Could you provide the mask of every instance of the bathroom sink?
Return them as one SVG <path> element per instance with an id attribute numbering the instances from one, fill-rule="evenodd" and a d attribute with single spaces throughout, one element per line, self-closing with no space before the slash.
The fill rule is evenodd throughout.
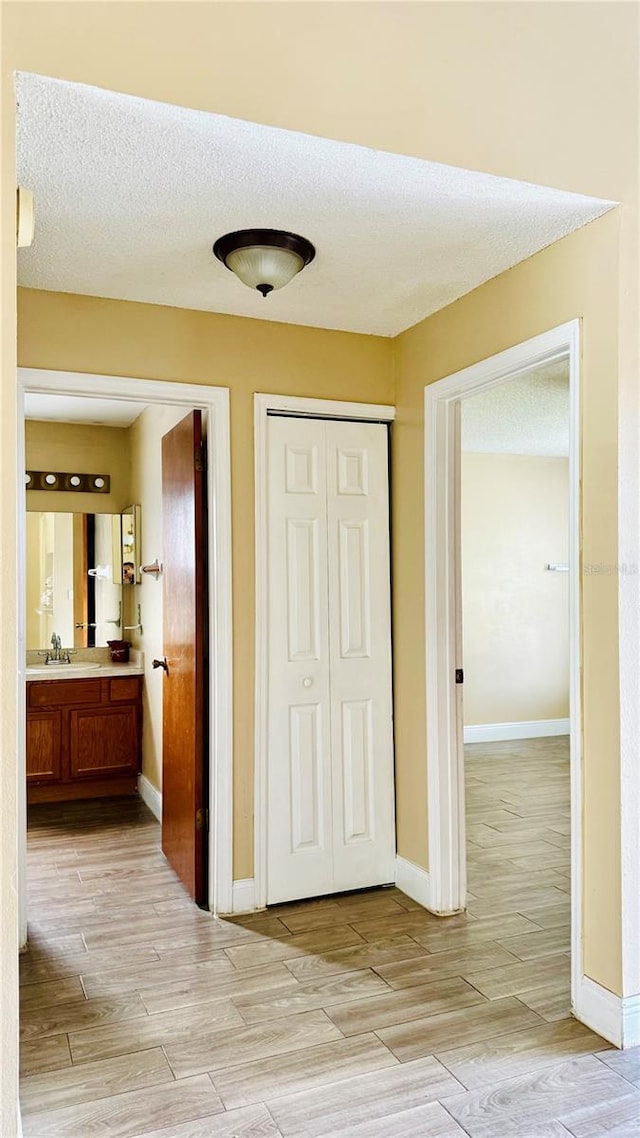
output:
<path id="1" fill-rule="evenodd" d="M 102 664 L 94 662 L 77 662 L 68 664 L 52 664 L 40 666 L 28 666 L 26 670 L 28 676 L 35 676 L 33 675 L 59 677 L 81 671 L 99 670 Z"/>

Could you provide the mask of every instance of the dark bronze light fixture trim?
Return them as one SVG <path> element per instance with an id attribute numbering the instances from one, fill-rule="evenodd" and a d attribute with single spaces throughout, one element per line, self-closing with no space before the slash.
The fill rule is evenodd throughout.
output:
<path id="1" fill-rule="evenodd" d="M 25 478 L 26 490 L 37 490 L 94 493 L 108 494 L 110 490 L 110 476 L 106 474 L 82 474 L 75 472 L 66 473 L 62 472 L 26 470 Z"/>
<path id="2" fill-rule="evenodd" d="M 247 229 L 228 233 L 217 239 L 213 247 L 213 253 L 229 270 L 234 272 L 249 287 L 255 288 L 265 297 L 271 292 L 289 282 L 293 277 L 315 258 L 315 248 L 306 238 L 290 232 L 271 229 Z M 268 278 L 270 272 L 266 271 L 264 280 L 259 279 L 260 265 L 260 254 L 273 249 L 275 254 L 284 254 L 279 259 L 281 263 L 280 270 Z M 243 265 L 245 272 L 239 271 L 239 265 L 233 263 L 233 255 L 241 253 L 245 249 L 249 255 L 254 251 L 256 259 L 255 266 L 248 264 Z M 254 273 L 258 273 L 258 280 L 254 279 Z"/>

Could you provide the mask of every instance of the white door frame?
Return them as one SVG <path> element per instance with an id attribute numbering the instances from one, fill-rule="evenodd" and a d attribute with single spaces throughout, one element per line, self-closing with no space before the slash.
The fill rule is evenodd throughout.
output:
<path id="1" fill-rule="evenodd" d="M 569 505 L 569 627 L 570 661 L 571 900 L 571 954 L 572 1004 L 578 1015 L 582 980 L 582 768 L 580 555 L 581 551 L 580 462 L 580 321 L 575 319 L 425 387 L 425 552 L 427 749 L 430 906 L 437 913 L 452 913 L 466 908 L 466 864 L 463 738 L 458 719 L 455 668 L 463 666 L 458 651 L 462 618 L 457 609 L 457 564 L 460 488 L 454 425 L 461 398 L 490 388 L 534 367 L 562 359 L 569 360 L 570 392 Z"/>
<path id="2" fill-rule="evenodd" d="M 209 779 L 208 905 L 214 913 L 232 911 L 232 608 L 230 427 L 228 389 L 202 385 L 18 367 L 18 487 L 24 487 L 24 393 L 30 392 L 113 399 L 202 409 L 207 417 L 208 446 L 207 483 L 209 510 L 208 537 L 209 579 L 209 698 L 210 702 Z M 22 705 L 19 709 L 18 746 L 19 796 L 20 944 L 27 943 L 26 877 L 26 743 L 25 682 L 19 683 Z M 23 675 L 26 659 L 25 529 L 26 497 L 23 489 L 18 521 L 18 656 Z"/>
<path id="3" fill-rule="evenodd" d="M 292 415 L 391 423 L 395 417 L 395 407 L 391 406 L 255 393 L 254 400 L 255 512 L 255 760 L 254 805 L 254 880 L 236 903 L 236 909 L 265 908 L 267 901 L 267 791 L 268 725 L 268 543 L 267 433 L 269 412 L 284 412 Z"/>

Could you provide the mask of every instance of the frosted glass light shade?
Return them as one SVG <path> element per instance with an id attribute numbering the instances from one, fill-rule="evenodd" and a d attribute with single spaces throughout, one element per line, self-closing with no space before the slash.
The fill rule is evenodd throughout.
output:
<path id="1" fill-rule="evenodd" d="M 271 285 L 270 291 L 282 288 L 304 267 L 304 261 L 298 254 L 288 249 L 264 246 L 254 246 L 236 250 L 228 255 L 225 262 L 228 268 L 235 273 L 244 284 L 251 288 L 257 289 L 261 285 Z"/>
<path id="2" fill-rule="evenodd" d="M 250 288 L 256 289 L 265 297 L 271 292 L 282 288 L 315 257 L 315 248 L 305 237 L 284 231 L 264 229 L 251 229 L 233 232 L 218 238 L 213 247 L 214 255 L 245 284 Z"/>

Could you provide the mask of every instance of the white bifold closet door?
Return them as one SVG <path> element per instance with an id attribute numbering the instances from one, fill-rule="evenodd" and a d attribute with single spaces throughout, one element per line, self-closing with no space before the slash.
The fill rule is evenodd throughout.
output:
<path id="1" fill-rule="evenodd" d="M 268 434 L 268 546 L 269 600 L 267 900 L 272 903 L 383 884 L 395 880 L 395 836 L 390 606 L 388 447 L 387 428 L 382 424 L 270 416 Z"/>

